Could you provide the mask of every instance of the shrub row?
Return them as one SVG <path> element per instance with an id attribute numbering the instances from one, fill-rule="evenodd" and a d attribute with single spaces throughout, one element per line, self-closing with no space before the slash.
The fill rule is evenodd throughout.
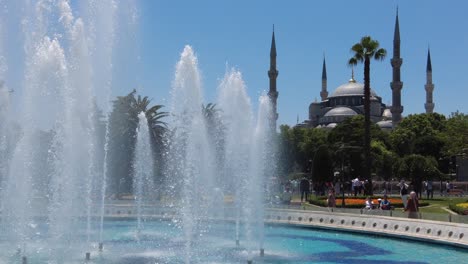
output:
<path id="1" fill-rule="evenodd" d="M 453 204 L 449 204 L 449 209 L 461 215 L 468 215 L 468 202 L 464 202 L 466 203 Z"/>

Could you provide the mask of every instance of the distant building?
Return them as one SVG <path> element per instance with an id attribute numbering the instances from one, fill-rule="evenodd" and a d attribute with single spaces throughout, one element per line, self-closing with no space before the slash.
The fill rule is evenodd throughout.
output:
<path id="1" fill-rule="evenodd" d="M 324 57 L 322 72 L 322 88 L 320 92 L 320 101 L 316 100 L 310 104 L 308 119 L 296 126 L 302 127 L 311 127 L 331 129 L 348 118 L 357 115 L 364 114 L 364 84 L 355 81 L 353 72 L 350 81 L 337 87 L 330 96 L 327 87 L 327 74 L 325 58 Z M 391 60 L 392 72 L 392 81 L 390 84 L 392 91 L 392 106 L 382 103 L 382 99 L 371 87 L 370 110 L 371 121 L 375 123 L 385 130 L 390 130 L 401 121 L 402 117 L 403 107 L 401 104 L 401 91 L 403 87 L 400 70 L 403 61 L 400 55 L 400 37 L 398 11 L 397 13 L 395 23 L 393 46 L 393 56 Z M 425 87 L 426 93 L 426 99 L 425 108 L 427 113 L 432 113 L 434 106 L 432 94 L 434 89 L 432 81 L 432 68 L 430 55 L 430 51 L 428 50 L 426 73 L 426 83 Z"/>
<path id="2" fill-rule="evenodd" d="M 276 55 L 277 57 L 274 29 L 273 27 L 272 39 L 270 53 L 270 67 L 268 72 L 269 82 L 269 90 L 268 95 L 272 104 L 272 112 L 273 110 L 272 116 L 270 122 L 271 128 L 272 126 L 273 131 L 276 131 L 276 123 L 278 118 L 277 107 L 277 103 L 278 93 L 276 84 L 277 84 L 276 80 L 279 73 L 276 67 Z"/>

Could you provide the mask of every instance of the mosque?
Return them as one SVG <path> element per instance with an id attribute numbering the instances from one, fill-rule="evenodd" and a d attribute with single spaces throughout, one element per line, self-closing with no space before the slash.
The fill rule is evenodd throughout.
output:
<path id="1" fill-rule="evenodd" d="M 348 82 L 337 87 L 334 92 L 329 95 L 327 88 L 327 75 L 325 58 L 324 57 L 322 72 L 322 85 L 320 93 L 321 100 L 312 102 L 309 107 L 308 120 L 296 125 L 302 127 L 311 127 L 331 129 L 348 118 L 357 115 L 364 114 L 364 84 L 356 82 L 353 73 L 351 78 Z M 398 13 L 397 11 L 395 24 L 393 44 L 393 56 L 391 60 L 392 72 L 392 81 L 390 84 L 392 91 L 392 106 L 382 103 L 382 99 L 371 87 L 370 110 L 371 121 L 375 123 L 385 130 L 391 130 L 401 121 L 402 117 L 403 107 L 401 104 L 401 91 L 403 87 L 403 83 L 400 78 L 400 70 L 403 60 L 400 56 L 400 37 Z M 276 112 L 276 103 L 278 96 L 276 81 L 278 74 L 276 67 L 276 46 L 274 32 L 273 32 L 271 49 L 270 54 L 270 70 L 267 72 L 270 80 L 270 87 L 269 94 L 273 104 L 276 120 L 278 116 Z M 425 105 L 426 113 L 432 113 L 434 109 L 434 104 L 432 96 L 434 88 L 432 81 L 432 68 L 431 64 L 430 51 L 428 50 L 427 58 L 426 77 L 426 101 Z"/>

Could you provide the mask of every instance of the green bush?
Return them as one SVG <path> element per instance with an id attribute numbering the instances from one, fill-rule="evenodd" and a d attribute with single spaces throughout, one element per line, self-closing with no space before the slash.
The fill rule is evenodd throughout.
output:
<path id="1" fill-rule="evenodd" d="M 462 203 L 454 204 L 456 203 L 453 203 L 449 204 L 449 209 L 457 213 L 457 214 L 464 215 L 468 215 L 468 208 L 464 205 L 467 203 L 463 204 Z"/>

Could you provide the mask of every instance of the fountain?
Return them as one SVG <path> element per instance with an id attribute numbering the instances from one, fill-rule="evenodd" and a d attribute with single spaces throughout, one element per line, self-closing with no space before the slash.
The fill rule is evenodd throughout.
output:
<path id="1" fill-rule="evenodd" d="M 153 168 L 153 156 L 151 148 L 151 142 L 148 125 L 148 121 L 144 112 L 141 112 L 138 116 L 139 120 L 138 124 L 137 133 L 136 145 L 133 164 L 134 164 L 134 182 L 133 180 L 134 193 L 137 206 L 137 239 L 139 239 L 141 233 L 142 225 L 141 221 L 142 217 L 142 204 L 151 200 L 150 198 L 154 189 L 153 179 L 154 175 Z"/>
<path id="2" fill-rule="evenodd" d="M 160 147 L 152 141 L 151 127 L 144 112 L 139 113 L 132 170 L 134 200 L 112 199 L 112 165 L 108 163 L 110 128 L 106 121 L 105 138 L 100 140 L 96 121 L 99 107 L 108 115 L 109 109 L 114 42 L 118 37 L 118 0 L 86 1 L 73 5 L 67 0 L 19 3 L 22 15 L 10 14 L 11 22 L 0 18 L 0 263 L 83 263 L 83 259 L 89 263 L 256 263 L 313 262 L 319 260 L 335 261 L 337 256 L 357 258 L 366 239 L 375 244 L 383 244 L 378 238 L 360 238 L 353 235 L 340 235 L 345 240 L 340 240 L 335 233 L 278 226 L 271 228 L 264 225 L 265 205 L 268 194 L 267 179 L 274 174 L 274 133 L 269 121 L 273 114 L 268 96 L 261 94 L 255 112 L 240 70 L 228 69 L 219 85 L 219 93 L 215 106 L 204 101 L 198 60 L 192 47 L 186 45 L 177 64 L 171 92 L 169 131 Z M 21 24 L 21 39 L 24 43 L 24 75 L 18 87 L 21 92 L 11 103 L 8 60 L 2 44 L 6 35 L 4 25 L 9 23 Z M 156 173 L 153 150 L 165 149 L 162 177 Z M 374 251 L 393 260 L 387 251 L 371 246 L 370 256 Z M 6 4 L 8 10 L 17 10 L 16 2 Z M 153 179 L 163 177 L 157 184 Z M 317 248 L 330 250 L 314 252 Z M 343 248 L 349 250 L 342 256 Z"/>
<path id="3" fill-rule="evenodd" d="M 75 18 L 70 3 L 66 0 L 59 1 L 39 1 L 34 6 L 26 2 L 21 5 L 25 18 L 8 13 L 9 18 L 21 20 L 23 36 L 17 36 L 24 40 L 24 77 L 21 86 L 20 112 L 14 123 L 4 122 L 4 110 L 6 97 L 4 93 L 3 80 L 8 80 L 5 75 L 5 58 L 0 54 L 2 89 L 1 99 L 2 107 L 1 145 L 2 161 L 9 160 L 8 166 L 2 166 L 1 188 L 2 212 L 2 229 L 12 243 L 20 245 L 24 254 L 28 244 L 35 243 L 35 238 L 39 232 L 37 227 L 43 224 L 37 217 L 45 218 L 48 229 L 48 243 L 52 244 L 51 252 L 57 250 L 64 252 L 73 247 L 81 231 L 77 227 L 81 225 L 81 219 L 86 218 L 86 240 L 90 243 L 92 232 L 92 211 L 95 206 L 92 198 L 99 174 L 96 153 L 97 146 L 94 122 L 96 111 L 93 100 L 95 93 L 94 87 L 109 74 L 103 74 L 98 77 L 93 75 L 93 53 L 105 50 L 104 54 L 111 54 L 111 47 L 103 45 L 110 44 L 103 40 L 110 37 L 105 30 L 96 35 L 95 29 L 114 26 L 102 20 L 106 26 L 102 27 L 95 20 L 93 12 L 101 12 L 101 17 L 108 18 L 107 13 L 111 13 L 114 2 L 94 5 L 91 1 L 81 4 L 83 13 L 89 13 L 89 17 Z M 16 4 L 5 3 L 5 10 L 15 10 Z M 4 152 L 5 146 L 12 146 L 8 154 Z M 16 137 L 5 138 L 10 134 L 20 134 Z M 107 66 L 95 71 L 101 73 Z M 9 124 L 7 130 L 2 124 Z M 9 32 L 10 36 L 14 36 L 13 32 Z"/>
<path id="4" fill-rule="evenodd" d="M 215 160 L 213 144 L 208 140 L 208 130 L 202 107 L 203 101 L 200 79 L 201 80 L 197 65 L 197 60 L 191 47 L 186 46 L 177 65 L 172 92 L 171 113 L 173 118 L 172 123 L 177 129 L 171 141 L 172 147 L 169 162 L 174 162 L 175 166 L 169 174 L 180 179 L 176 184 L 176 191 L 172 195 L 181 198 L 179 212 L 182 219 L 182 227 L 184 231 L 186 243 L 185 256 L 186 262 L 197 257 L 198 253 L 193 251 L 192 245 L 200 234 L 206 231 L 207 226 L 202 223 L 213 214 L 211 204 L 215 197 L 213 197 L 215 186 Z"/>

